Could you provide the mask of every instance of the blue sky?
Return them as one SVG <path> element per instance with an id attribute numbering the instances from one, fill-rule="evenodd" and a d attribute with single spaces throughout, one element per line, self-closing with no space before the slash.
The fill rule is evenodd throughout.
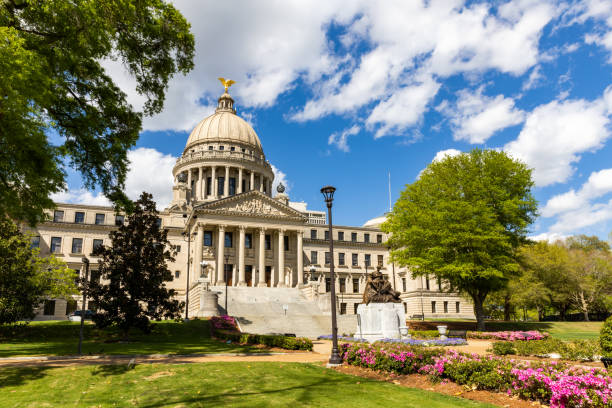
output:
<path id="1" fill-rule="evenodd" d="M 388 210 L 388 173 L 391 177 L 392 201 L 433 159 L 478 147 L 502 149 L 533 167 L 541 215 L 532 228 L 532 236 L 551 239 L 581 233 L 607 238 L 612 229 L 612 86 L 612 1 L 553 2 L 521 0 L 508 2 L 400 1 L 353 1 L 295 2 L 290 1 L 210 2 L 180 1 L 174 2 L 190 22 L 197 41 L 196 67 L 189 75 L 175 77 L 170 84 L 164 113 L 144 120 L 144 128 L 136 148 L 129 154 L 133 164 L 125 190 L 134 197 L 144 189 L 152 192 L 162 207 L 171 197 L 171 168 L 183 149 L 191 128 L 212 112 L 222 88 L 216 78 L 222 76 L 236 81 L 230 92 L 235 97 L 238 113 L 253 125 L 260 138 L 267 158 L 277 168 L 277 179 L 284 180 L 292 201 L 306 201 L 312 209 L 324 209 L 319 187 L 330 183 L 337 187 L 334 214 L 335 224 L 360 225 Z M 57 200 L 88 203 L 104 203 L 100 194 L 83 190 L 77 176 L 71 175 L 67 192 L 57 195 Z M 142 106 L 143 98 L 134 91 L 134 84 L 118 61 L 104 64 L 134 106 Z"/>

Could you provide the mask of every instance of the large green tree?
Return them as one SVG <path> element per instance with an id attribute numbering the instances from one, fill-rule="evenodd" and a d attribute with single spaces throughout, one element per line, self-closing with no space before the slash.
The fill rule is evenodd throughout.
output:
<path id="1" fill-rule="evenodd" d="M 516 250 L 525 240 L 527 229 L 536 215 L 537 204 L 531 193 L 533 183 L 530 169 L 523 163 L 511 158 L 503 152 L 475 149 L 470 152 L 432 162 L 421 174 L 418 180 L 406 187 L 382 227 L 384 231 L 391 234 L 389 241 L 393 261 L 411 267 L 413 275 L 434 275 L 472 298 L 479 330 L 484 330 L 484 302 L 488 294 L 505 287 L 510 279 L 519 275 L 519 266 L 516 259 Z"/>
<path id="2" fill-rule="evenodd" d="M 40 257 L 38 248 L 31 248 L 31 237 L 21 233 L 16 225 L 11 220 L 0 220 L 0 324 L 12 323 L 18 320 L 34 318 L 34 309 L 46 298 L 68 297 L 78 293 L 76 285 L 77 273 L 68 268 L 65 263 L 51 255 L 47 257 Z"/>
<path id="3" fill-rule="evenodd" d="M 167 238 L 167 230 L 160 228 L 156 207 L 151 195 L 144 192 L 135 204 L 133 213 L 127 216 L 127 221 L 115 231 L 110 233 L 111 247 L 101 246 L 96 254 L 102 256 L 98 264 L 99 278 L 90 282 L 85 288 L 88 295 L 98 308 L 94 321 L 100 327 L 116 325 L 127 339 L 130 329 L 136 327 L 148 333 L 150 326 L 150 319 L 179 318 L 184 304 L 175 299 L 176 290 L 166 288 L 166 282 L 172 281 L 173 277 L 167 263 L 174 260 L 172 249 Z"/>
<path id="4" fill-rule="evenodd" d="M 172 5 L 160 0 L 0 0 L 0 215 L 34 224 L 43 218 L 43 209 L 54 206 L 49 196 L 65 187 L 64 163 L 80 171 L 87 188 L 99 187 L 110 199 L 119 204 L 130 204 L 122 191 L 128 167 L 127 152 L 136 142 L 141 126 L 142 116 L 126 100 L 126 96 L 116 85 L 103 67 L 104 60 L 120 60 L 134 79 L 137 91 L 145 97 L 144 113 L 149 115 L 161 112 L 169 79 L 177 72 L 186 73 L 193 68 L 194 42 L 188 22 Z"/>

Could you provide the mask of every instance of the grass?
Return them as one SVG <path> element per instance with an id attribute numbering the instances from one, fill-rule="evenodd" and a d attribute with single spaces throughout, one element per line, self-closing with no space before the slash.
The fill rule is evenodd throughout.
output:
<path id="1" fill-rule="evenodd" d="M 120 337 L 117 331 L 110 329 L 100 330 L 88 321 L 85 325 L 84 331 L 83 354 L 184 354 L 207 353 L 242 352 L 255 352 L 263 350 L 252 346 L 244 346 L 224 343 L 211 338 L 209 322 L 205 320 L 193 320 L 185 323 L 171 321 L 153 322 L 153 333 L 147 335 L 136 330 L 130 336 L 130 341 L 126 343 L 118 341 Z M 33 322 L 28 325 L 15 327 L 5 326 L 0 326 L 0 357 L 50 355 L 70 355 L 77 354 L 80 322 Z"/>
<path id="2" fill-rule="evenodd" d="M 155 364 L 138 365 L 132 369 L 122 366 L 88 366 L 59 368 L 37 367 L 5 368 L 0 370 L 0 406 L 23 407 L 62 407 L 66 406 L 125 407 L 209 407 L 213 406 L 242 407 L 387 407 L 391 406 L 440 408 L 445 407 L 491 407 L 493 406 L 423 390 L 403 387 L 388 383 L 347 375 L 312 364 L 259 362 L 255 363 L 209 363 L 173 365 Z"/>

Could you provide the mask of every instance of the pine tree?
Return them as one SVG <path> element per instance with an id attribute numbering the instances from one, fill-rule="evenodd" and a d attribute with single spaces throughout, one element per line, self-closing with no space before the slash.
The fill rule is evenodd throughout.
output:
<path id="1" fill-rule="evenodd" d="M 99 278 L 91 281 L 87 290 L 88 295 L 98 308 L 93 320 L 99 328 L 115 325 L 123 332 L 123 338 L 127 340 L 130 328 L 137 328 L 150 333 L 150 319 L 178 319 L 185 304 L 175 299 L 176 291 L 166 287 L 165 283 L 172 280 L 172 275 L 167 265 L 168 261 L 174 261 L 173 255 L 167 236 L 167 231 L 160 228 L 158 221 L 158 212 L 150 194 L 143 192 L 139 199 L 135 204 L 134 212 L 127 216 L 127 221 L 116 230 L 110 233 L 111 247 L 101 246 L 96 253 L 101 257 L 99 265 Z"/>

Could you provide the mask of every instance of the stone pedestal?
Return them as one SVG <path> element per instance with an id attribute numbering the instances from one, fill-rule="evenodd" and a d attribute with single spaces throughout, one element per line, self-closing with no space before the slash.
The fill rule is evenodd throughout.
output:
<path id="1" fill-rule="evenodd" d="M 408 336 L 408 331 L 406 324 L 405 313 L 402 304 L 398 303 L 371 303 L 368 305 L 364 304 L 360 304 L 357 309 L 358 319 L 358 325 L 354 337 L 360 337 L 370 342 L 385 339 L 398 339 Z"/>
<path id="2" fill-rule="evenodd" d="M 200 308 L 197 315 L 199 317 L 206 317 L 217 316 L 219 315 L 218 298 L 218 294 L 210 291 L 205 291 L 203 290 L 200 295 Z"/>

